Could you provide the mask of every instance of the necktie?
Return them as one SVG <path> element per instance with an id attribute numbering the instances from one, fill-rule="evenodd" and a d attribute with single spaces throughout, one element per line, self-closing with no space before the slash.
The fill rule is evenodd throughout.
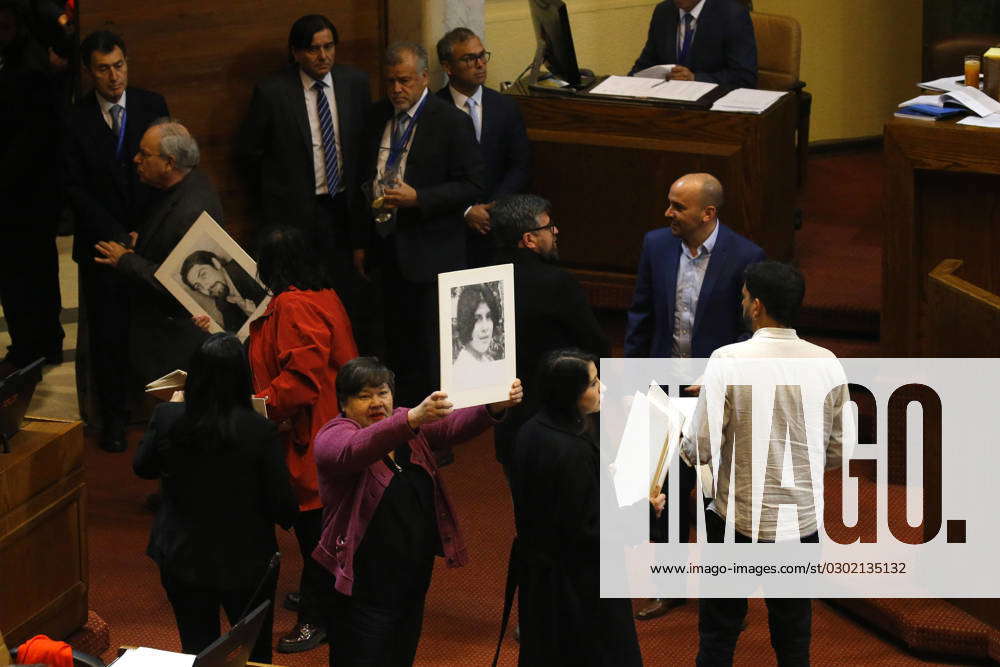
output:
<path id="1" fill-rule="evenodd" d="M 326 84 L 318 80 L 313 87 L 316 92 L 317 108 L 322 138 L 326 181 L 330 198 L 336 195 L 340 178 L 336 144 L 329 103 L 324 91 Z"/>
<path id="2" fill-rule="evenodd" d="M 110 112 L 112 120 L 112 131 L 115 137 L 116 143 L 116 156 L 120 159 L 123 145 L 122 124 L 122 117 L 125 109 L 119 104 L 115 104 L 110 107 Z"/>
<path id="3" fill-rule="evenodd" d="M 465 105 L 468 113 L 472 119 L 475 131 L 477 141 L 481 139 L 482 121 L 476 110 L 478 105 L 476 100 L 473 98 L 467 98 Z"/>
<path id="4" fill-rule="evenodd" d="M 407 128 L 411 119 L 408 113 L 404 112 L 401 112 L 396 115 L 393 134 L 393 144 L 400 149 L 406 148 L 400 145 Z"/>
<path id="5" fill-rule="evenodd" d="M 687 65 L 687 58 L 693 36 L 692 24 L 695 17 L 690 13 L 685 13 L 683 18 L 685 23 L 684 30 L 684 35 L 680 51 L 678 57 L 678 64 Z"/>

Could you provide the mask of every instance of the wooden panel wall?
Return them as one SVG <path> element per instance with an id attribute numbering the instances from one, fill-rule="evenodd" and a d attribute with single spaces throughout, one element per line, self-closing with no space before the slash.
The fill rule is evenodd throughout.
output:
<path id="1" fill-rule="evenodd" d="M 137 2 L 126 0 L 79 0 L 81 38 L 104 26 L 122 34 L 128 47 L 130 84 L 164 94 L 172 114 L 187 125 L 201 145 L 203 167 L 209 173 L 221 195 L 227 229 L 242 240 L 250 240 L 253 230 L 248 227 L 246 186 L 238 176 L 233 157 L 238 129 L 245 115 L 255 81 L 287 65 L 287 41 L 290 24 L 302 14 L 323 13 L 337 26 L 340 40 L 336 56 L 338 62 L 358 66 L 372 76 L 373 96 L 378 93 L 379 73 L 378 61 L 386 42 L 386 0 L 378 0 L 208 0 L 162 0 L 158 2 Z"/>

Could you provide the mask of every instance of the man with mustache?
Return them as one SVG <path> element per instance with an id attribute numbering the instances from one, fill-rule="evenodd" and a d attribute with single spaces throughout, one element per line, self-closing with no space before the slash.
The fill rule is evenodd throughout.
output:
<path id="1" fill-rule="evenodd" d="M 265 290 L 234 260 L 223 262 L 211 251 L 199 250 L 190 254 L 183 262 L 180 271 L 181 279 L 187 287 L 205 296 L 212 298 L 223 319 L 223 329 L 234 333 L 240 330 L 247 319 L 254 312 L 265 296 Z"/>
<path id="2" fill-rule="evenodd" d="M 684 357 L 707 358 L 719 347 L 736 342 L 743 332 L 740 304 L 744 270 L 748 265 L 766 259 L 763 250 L 754 243 L 735 233 L 718 220 L 723 203 L 722 184 L 712 174 L 696 173 L 683 176 L 671 185 L 665 214 L 669 226 L 649 232 L 644 240 L 632 303 L 628 312 L 624 350 L 626 357 Z M 682 465 L 679 481 L 680 503 L 679 539 L 687 543 L 692 518 L 686 501 L 695 485 L 694 469 Z M 661 615 L 684 600 L 656 600 L 637 612 L 637 619 L 646 620 Z M 664 512 L 657 532 L 667 535 L 668 512 Z"/>

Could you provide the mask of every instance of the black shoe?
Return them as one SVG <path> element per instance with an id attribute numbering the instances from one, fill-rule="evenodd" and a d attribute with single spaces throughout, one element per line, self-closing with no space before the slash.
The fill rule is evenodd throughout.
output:
<path id="1" fill-rule="evenodd" d="M 300 608 L 301 600 L 301 594 L 297 591 L 293 591 L 286 594 L 283 604 L 283 607 L 289 611 L 298 612 Z"/>
<path id="2" fill-rule="evenodd" d="M 127 442 L 124 433 L 111 433 L 107 434 L 102 434 L 101 438 L 98 443 L 101 449 L 111 453 L 121 453 L 127 451 Z"/>
<path id="3" fill-rule="evenodd" d="M 635 620 L 650 620 L 666 614 L 670 610 L 685 604 L 687 600 L 683 598 L 653 598 L 650 603 L 637 611 L 635 615 Z"/>
<path id="4" fill-rule="evenodd" d="M 277 646 L 277 651 L 283 653 L 294 653 L 308 651 L 318 646 L 326 640 L 326 631 L 322 628 L 318 626 L 306 623 L 300 623 L 295 626 L 292 631 L 280 639 Z"/>

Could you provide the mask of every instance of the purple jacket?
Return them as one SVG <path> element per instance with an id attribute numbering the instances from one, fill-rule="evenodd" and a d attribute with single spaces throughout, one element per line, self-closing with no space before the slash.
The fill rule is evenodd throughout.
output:
<path id="1" fill-rule="evenodd" d="M 484 405 L 458 410 L 440 421 L 422 426 L 416 434 L 407 423 L 407 408 L 396 408 L 391 417 L 366 428 L 342 415 L 329 422 L 319 430 L 313 442 L 319 477 L 319 491 L 324 510 L 322 537 L 311 556 L 335 576 L 335 589 L 345 595 L 351 595 L 354 581 L 353 559 L 393 474 L 383 461 L 386 454 L 407 441 L 411 449 L 411 462 L 427 471 L 434 483 L 436 519 L 448 567 L 458 567 L 468 562 L 468 554 L 460 533 L 451 503 L 439 478 L 432 448 L 457 444 L 475 437 L 496 423 Z"/>

